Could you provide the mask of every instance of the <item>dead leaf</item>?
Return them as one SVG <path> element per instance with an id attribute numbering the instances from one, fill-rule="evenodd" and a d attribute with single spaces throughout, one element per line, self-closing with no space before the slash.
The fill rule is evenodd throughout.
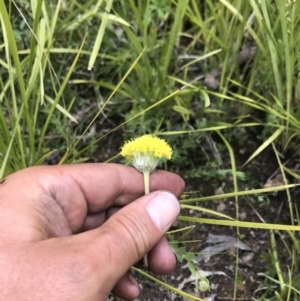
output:
<path id="1" fill-rule="evenodd" d="M 264 184 L 264 188 L 269 188 L 273 187 L 280 186 L 284 185 L 284 182 L 282 174 L 278 174 L 272 179 L 268 179 L 266 183 Z"/>
<path id="2" fill-rule="evenodd" d="M 217 235 L 209 234 L 207 239 L 206 242 L 208 244 L 212 244 L 212 245 L 205 248 L 204 248 L 194 260 L 198 263 L 202 261 L 208 262 L 212 256 L 213 256 L 231 248 L 238 248 L 242 250 L 249 251 L 251 251 L 251 248 L 246 245 L 246 244 L 235 237 L 224 235 Z M 186 264 L 183 268 L 187 268 Z"/>

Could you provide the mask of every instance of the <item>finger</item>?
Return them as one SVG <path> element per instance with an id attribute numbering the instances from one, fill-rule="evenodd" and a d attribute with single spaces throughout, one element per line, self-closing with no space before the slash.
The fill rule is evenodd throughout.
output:
<path id="1" fill-rule="evenodd" d="M 144 184 L 142 174 L 134 168 L 118 164 L 93 164 L 92 168 L 86 172 L 84 177 L 82 177 L 82 173 L 77 173 L 72 171 L 72 175 L 78 184 L 79 183 L 88 203 L 88 208 L 89 212 L 98 212 L 101 210 L 106 209 L 112 206 L 123 206 L 136 199 L 144 194 Z M 158 170 L 150 174 L 150 191 L 162 190 L 166 190 L 171 192 L 178 197 L 181 195 L 184 189 L 184 183 L 181 177 L 166 171 Z M 69 168 L 78 168 L 82 169 L 80 165 L 76 166 L 70 165 Z"/>
<path id="2" fill-rule="evenodd" d="M 121 209 L 123 207 L 118 207 L 112 206 L 114 207 L 110 207 L 109 209 L 99 213 L 93 214 L 88 214 L 84 222 L 83 229 L 83 231 L 91 230 L 101 226 L 106 220 Z"/>
<path id="3" fill-rule="evenodd" d="M 37 188 L 41 188 L 60 203 L 65 208 L 72 206 L 83 196 L 86 200 L 89 212 L 98 212 L 114 205 L 118 206 L 122 206 L 127 204 L 144 193 L 143 175 L 134 168 L 118 164 L 96 164 L 79 164 L 59 166 L 41 166 L 24 169 L 9 176 L 2 187 L 9 194 L 15 193 L 15 188 L 18 187 L 18 191 L 27 191 L 33 188 L 33 193 Z M 150 187 L 151 191 L 162 190 L 168 190 L 178 197 L 184 191 L 184 182 L 181 177 L 166 171 L 158 170 L 151 173 L 150 182 Z"/>
<path id="4" fill-rule="evenodd" d="M 162 275 L 166 275 L 170 273 L 175 269 L 177 260 L 173 250 L 170 246 L 166 237 L 164 235 L 161 240 L 152 248 L 146 256 L 148 256 L 149 269 L 156 274 Z M 105 222 L 103 214 L 96 215 L 90 216 L 85 220 L 84 231 L 94 229 L 100 226 Z M 121 209 L 120 207 L 113 207 L 108 211 L 107 216 L 110 217 Z M 139 262 L 135 266 L 142 268 L 143 266 L 143 262 L 139 267 Z M 127 298 L 126 296 L 122 298 Z"/>
<path id="5" fill-rule="evenodd" d="M 166 237 L 164 235 L 160 240 L 149 252 L 146 256 L 148 260 L 149 265 L 149 269 L 156 274 L 163 275 L 169 274 L 175 269 L 177 261 L 176 256 L 173 250 L 170 246 Z M 107 213 L 108 217 L 110 217 L 121 209 L 120 207 L 113 207 Z M 143 258 L 141 261 L 134 265 L 139 268 L 143 268 Z"/>
<path id="6" fill-rule="evenodd" d="M 173 250 L 170 246 L 166 237 L 164 236 L 149 252 L 147 255 L 148 257 L 149 269 L 156 274 L 163 275 L 169 274 L 175 269 L 177 260 Z M 101 213 L 102 214 L 97 214 L 90 216 L 88 216 L 85 222 L 84 227 L 84 231 L 95 229 L 103 224 L 105 220 L 105 215 Z M 108 217 L 110 217 L 121 209 L 120 207 L 114 207 L 109 210 Z M 141 264 L 141 268 L 144 266 Z M 139 267 L 138 263 L 136 266 Z"/>
<path id="7" fill-rule="evenodd" d="M 82 231 L 86 231 L 94 229 L 100 227 L 106 220 L 107 216 L 107 212 L 105 211 L 104 211 L 100 213 L 90 214 L 86 216 L 82 229 Z"/>
<path id="8" fill-rule="evenodd" d="M 128 300 L 132 300 L 138 297 L 140 293 L 140 288 L 138 282 L 134 278 L 129 270 L 125 275 L 121 277 L 121 278 L 114 287 L 112 291 L 113 294 L 120 298 Z"/>
<path id="9" fill-rule="evenodd" d="M 168 192 L 162 191 L 157 191 L 144 196 L 113 214 L 100 228 L 77 235 L 74 239 L 77 244 L 85 246 L 85 254 L 82 258 L 88 262 L 92 261 L 95 271 L 91 277 L 102 278 L 108 279 L 107 285 L 104 289 L 111 290 L 118 281 L 129 269 L 133 265 L 137 262 L 160 241 L 164 234 L 169 228 L 175 220 L 180 211 L 180 207 L 176 198 Z M 168 251 L 161 251 L 161 254 L 165 254 L 169 257 Z"/>
<path id="10" fill-rule="evenodd" d="M 10 206 L 14 206 L 19 209 L 20 213 L 26 220 L 27 216 L 23 214 L 30 209 L 32 213 L 33 205 L 37 207 L 40 214 L 48 223 L 49 231 L 53 236 L 62 234 L 65 235 L 81 231 L 85 220 L 88 213 L 95 214 L 112 206 L 123 206 L 134 200 L 143 194 L 143 179 L 142 174 L 133 168 L 117 164 L 73 164 L 75 165 L 55 166 L 42 166 L 25 169 L 11 175 L 6 180 L 1 189 L 1 199 L 5 200 L 10 199 Z M 151 190 L 167 190 L 178 196 L 184 191 L 184 182 L 179 176 L 165 171 L 156 171 L 151 174 L 150 185 L 151 183 Z M 29 222 L 33 220 L 32 216 L 28 216 Z M 33 225 L 33 228 L 40 228 L 40 225 Z M 95 225 L 95 218 L 91 224 Z M 16 194 L 16 187 L 18 187 L 18 191 Z M 22 204 L 20 205 L 20 199 L 22 199 Z"/>
<path id="11" fill-rule="evenodd" d="M 176 265 L 176 257 L 166 238 L 167 237 L 163 237 L 151 250 L 148 254 L 148 262 L 150 270 L 156 274 L 162 275 L 166 275 L 170 273 L 175 269 Z"/>

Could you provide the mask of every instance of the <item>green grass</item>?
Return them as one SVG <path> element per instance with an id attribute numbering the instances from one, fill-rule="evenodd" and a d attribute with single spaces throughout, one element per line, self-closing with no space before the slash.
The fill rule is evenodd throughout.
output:
<path id="1" fill-rule="evenodd" d="M 293 280 L 293 270 L 297 270 L 300 247 L 293 231 L 300 230 L 294 221 L 299 219 L 286 186 L 291 226 L 238 221 L 239 203 L 244 194 L 256 195 L 258 190 L 246 191 L 244 181 L 252 182 L 251 175 L 245 171 L 249 163 L 256 162 L 265 151 L 273 150 L 277 165 L 287 183 L 286 177 L 299 179 L 298 173 L 285 165 L 280 155 L 283 151 L 295 160 L 300 150 L 300 56 L 300 5 L 297 1 L 219 0 L 208 0 L 200 2 L 195 0 L 151 1 L 96 0 L 82 1 L 69 0 L 49 1 L 0 1 L 0 122 L 1 178 L 19 169 L 48 162 L 57 149 L 59 153 L 59 164 L 99 160 L 98 151 L 106 147 L 106 140 L 118 130 L 125 140 L 147 133 L 153 133 L 168 140 L 174 149 L 173 163 L 168 167 L 188 178 L 204 178 L 213 188 L 224 178 L 230 178 L 231 186 L 223 197 L 232 197 L 236 205 L 236 214 L 228 219 L 216 214 L 216 218 L 179 217 L 186 222 L 214 224 L 236 227 L 238 236 L 240 227 L 267 229 L 271 234 L 270 239 L 273 249 L 269 258 L 276 259 L 276 243 L 271 239 L 274 230 L 282 231 L 292 239 L 293 245 L 284 244 L 292 258 L 289 277 L 284 277 L 279 264 L 267 277 L 270 282 L 279 283 L 279 292 L 273 296 L 274 300 L 291 300 L 299 296 L 297 280 Z M 192 198 L 182 201 L 183 208 L 188 205 L 207 213 L 196 204 L 203 202 L 202 208 L 209 207 L 210 202 L 221 197 L 212 195 Z M 216 89 L 206 88 L 206 77 L 215 67 L 221 67 Z M 241 50 L 255 47 L 255 55 L 241 64 L 238 60 Z M 116 141 L 108 161 L 120 161 L 117 154 L 123 141 Z M 238 152 L 245 145 L 247 157 L 241 164 Z M 248 142 L 254 138 L 254 145 Z M 267 188 L 258 193 L 268 192 Z"/>

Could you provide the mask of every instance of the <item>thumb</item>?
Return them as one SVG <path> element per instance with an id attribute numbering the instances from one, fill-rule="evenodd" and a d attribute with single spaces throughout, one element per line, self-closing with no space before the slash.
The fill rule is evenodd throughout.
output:
<path id="1" fill-rule="evenodd" d="M 175 220 L 180 211 L 179 203 L 176 197 L 169 192 L 163 191 L 157 191 L 144 196 L 121 209 L 110 218 L 99 228 L 85 233 L 94 236 L 89 238 L 88 248 L 86 248 L 87 253 L 91 252 L 90 258 L 96 258 L 93 254 L 97 253 L 97 259 L 94 264 L 98 265 L 97 271 L 95 277 L 103 280 L 109 293 L 116 283 L 128 270 L 133 265 L 141 259 L 163 236 Z"/>

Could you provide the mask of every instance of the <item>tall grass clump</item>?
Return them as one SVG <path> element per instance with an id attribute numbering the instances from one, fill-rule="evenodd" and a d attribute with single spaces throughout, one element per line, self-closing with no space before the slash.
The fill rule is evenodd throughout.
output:
<path id="1" fill-rule="evenodd" d="M 104 57 L 108 58 L 106 70 L 111 75 L 111 62 L 115 58 L 105 54 L 105 40 L 102 44 L 103 50 L 101 55 L 98 51 L 103 39 L 103 24 L 115 24 L 124 23 L 129 26 L 124 20 L 108 12 L 109 7 L 105 7 L 103 1 L 88 1 L 82 5 L 74 1 L 40 2 L 28 2 L 0 1 L 1 33 L 3 40 L 1 46 L 2 52 L 1 67 L 1 92 L 0 96 L 1 106 L 0 113 L 2 138 L 1 142 L 1 176 L 31 165 L 40 164 L 52 155 L 55 150 L 60 152 L 60 163 L 79 160 L 76 156 L 82 137 L 88 130 L 90 121 L 98 114 L 104 104 L 102 96 L 94 84 L 93 73 L 86 71 L 97 58 L 97 65 Z M 79 78 L 86 83 L 79 86 L 72 81 Z M 89 30 L 91 24 L 95 25 Z"/>

